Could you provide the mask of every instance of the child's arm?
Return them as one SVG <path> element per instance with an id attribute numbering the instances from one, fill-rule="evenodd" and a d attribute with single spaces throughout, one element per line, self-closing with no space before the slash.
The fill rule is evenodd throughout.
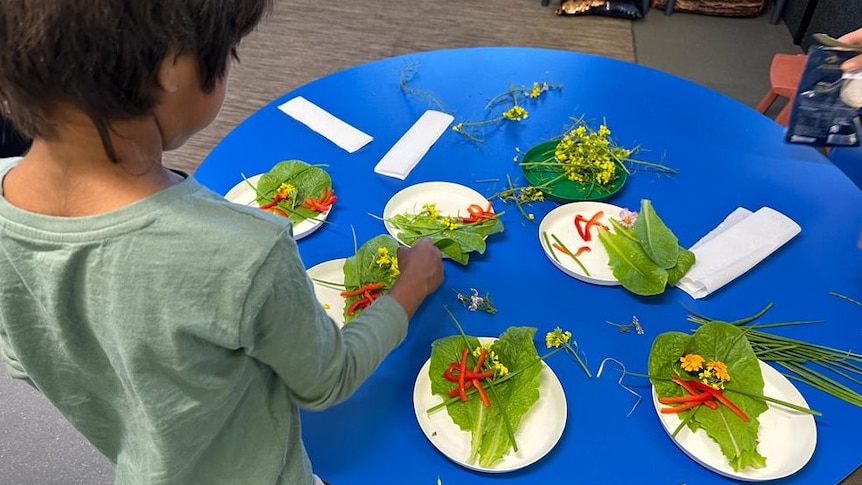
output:
<path id="1" fill-rule="evenodd" d="M 330 319 L 315 297 L 313 286 L 297 253 L 295 241 L 284 237 L 276 245 L 254 278 L 247 298 L 241 331 L 240 344 L 248 354 L 273 370 L 290 392 L 293 400 L 302 407 L 320 409 L 346 399 L 376 368 L 386 355 L 406 337 L 408 318 L 428 295 L 442 283 L 442 269 L 439 252 L 428 242 L 419 242 L 411 249 L 399 250 L 399 259 L 402 272 L 390 295 L 383 296 L 341 329 Z"/>

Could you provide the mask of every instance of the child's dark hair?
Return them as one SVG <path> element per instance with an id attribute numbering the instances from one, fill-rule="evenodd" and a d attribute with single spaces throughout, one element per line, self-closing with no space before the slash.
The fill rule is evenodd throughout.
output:
<path id="1" fill-rule="evenodd" d="M 225 74 L 229 60 L 240 40 L 252 31 L 271 6 L 272 0 L 0 0 L 0 112 L 28 137 L 51 134 L 50 111 L 59 103 L 70 103 L 91 117 L 110 159 L 118 161 L 109 136 L 110 122 L 147 115 L 157 103 L 155 84 L 160 63 L 170 52 L 191 53 L 199 61 L 202 89 L 209 93 Z"/>

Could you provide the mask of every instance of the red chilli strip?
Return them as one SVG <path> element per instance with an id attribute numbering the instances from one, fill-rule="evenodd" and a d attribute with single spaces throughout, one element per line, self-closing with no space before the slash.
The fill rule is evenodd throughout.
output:
<path id="1" fill-rule="evenodd" d="M 661 408 L 660 412 L 665 414 L 672 413 L 676 413 L 690 409 L 700 405 L 702 402 L 689 402 L 678 406 L 666 407 Z"/>
<path id="2" fill-rule="evenodd" d="M 588 221 L 583 215 L 577 214 L 574 219 L 574 224 L 577 231 L 582 240 L 586 241 L 590 241 L 591 237 L 588 232 L 585 232 L 584 228 L 584 224 Z"/>
<path id="3" fill-rule="evenodd" d="M 584 227 L 584 232 L 586 236 L 587 241 L 591 240 L 591 228 L 597 225 L 601 225 L 600 220 L 603 216 L 604 212 L 600 210 L 593 215 L 586 223 Z"/>
<path id="4" fill-rule="evenodd" d="M 722 394 L 724 393 L 711 387 L 699 381 L 692 380 L 688 382 L 698 390 L 702 390 L 709 393 L 741 418 L 743 421 L 748 422 L 749 420 L 748 416 L 738 407 Z"/>
<path id="5" fill-rule="evenodd" d="M 484 407 L 489 407 L 491 403 L 487 395 L 482 387 L 478 379 L 474 379 L 471 381 L 473 385 L 477 390 Z"/>
<path id="6" fill-rule="evenodd" d="M 466 362 L 468 353 L 468 349 L 464 348 L 462 352 L 459 365 L 458 386 L 459 396 L 461 401 L 463 402 L 467 401 L 467 397 L 465 391 Z"/>
<path id="7" fill-rule="evenodd" d="M 373 283 L 368 283 L 359 287 L 355 290 L 349 291 L 344 291 L 339 294 L 343 297 L 357 296 L 362 294 L 366 291 L 372 291 L 381 289 L 385 286 L 383 282 L 377 282 Z"/>
<path id="8" fill-rule="evenodd" d="M 695 389 L 686 381 L 682 379 L 677 376 L 672 376 L 671 380 L 685 389 L 690 395 L 694 395 L 696 396 L 702 394 Z M 711 400 L 708 400 L 703 403 L 709 407 L 709 408 L 714 410 L 717 409 L 717 404 Z"/>
<path id="9" fill-rule="evenodd" d="M 479 373 L 486 357 L 487 351 L 488 350 L 483 347 L 482 346 L 479 356 L 478 356 L 476 365 L 474 367 L 473 372 L 475 373 Z"/>
<path id="10" fill-rule="evenodd" d="M 358 310 L 367 307 L 371 303 L 363 297 L 356 300 L 348 307 L 347 314 L 352 316 Z"/>
<path id="11" fill-rule="evenodd" d="M 591 251 L 591 248 L 587 246 L 581 246 L 577 251 L 574 256 L 577 257 L 581 255 L 582 253 Z"/>
<path id="12" fill-rule="evenodd" d="M 703 402 L 708 400 L 713 399 L 712 395 L 705 392 L 693 395 L 670 397 L 659 397 L 658 401 L 663 404 L 678 404 L 692 402 Z"/>

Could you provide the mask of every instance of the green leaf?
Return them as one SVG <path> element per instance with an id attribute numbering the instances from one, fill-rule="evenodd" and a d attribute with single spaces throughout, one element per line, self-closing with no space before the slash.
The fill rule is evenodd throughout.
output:
<path id="1" fill-rule="evenodd" d="M 507 433 L 504 419 L 508 418 L 512 430 L 516 432 L 524 416 L 538 400 L 542 365 L 533 365 L 538 356 L 533 340 L 536 329 L 532 327 L 510 327 L 491 345 L 490 350 L 497 354 L 500 362 L 512 372 L 518 369 L 523 369 L 518 375 L 494 387 L 494 392 L 488 392 L 491 407 L 484 407 L 479 398 L 473 395 L 467 402 L 455 402 L 447 406 L 447 411 L 455 424 L 462 429 L 471 433 L 471 455 L 467 462 L 476 463 L 483 467 L 491 467 L 509 453 L 513 445 Z M 447 369 L 450 363 L 460 361 L 461 350 L 465 348 L 464 337 L 459 335 L 440 339 L 433 343 L 429 373 L 433 393 L 441 396 L 444 400 L 449 398 L 448 391 L 456 385 L 442 377 L 443 371 Z M 472 367 L 476 362 L 472 352 L 479 344 L 475 337 L 468 337 L 467 347 L 471 352 L 468 359 L 468 366 Z"/>
<path id="2" fill-rule="evenodd" d="M 695 262 L 695 254 L 684 248 L 680 247 L 679 250 L 677 264 L 673 267 L 668 269 L 668 285 L 675 285 L 689 270 Z"/>
<path id="3" fill-rule="evenodd" d="M 303 220 L 316 217 L 319 212 L 298 206 L 308 197 L 318 199 L 322 196 L 325 189 L 331 189 L 332 184 L 329 174 L 318 166 L 310 165 L 302 160 L 288 160 L 277 163 L 270 171 L 262 175 L 257 185 L 257 202 L 262 205 L 272 201 L 278 188 L 283 182 L 294 186 L 295 190 L 291 195 L 290 199 L 279 203 L 278 207 L 286 212 L 291 221 L 297 223 Z"/>
<path id="4" fill-rule="evenodd" d="M 733 325 L 716 321 L 701 325 L 692 336 L 677 332 L 662 333 L 654 340 L 648 361 L 648 372 L 659 396 L 681 396 L 687 393 L 679 386 L 661 378 L 676 375 L 688 380 L 697 376 L 680 368 L 680 357 L 690 353 L 700 354 L 706 360 L 719 360 L 727 365 L 730 380 L 724 384 L 726 390 L 738 390 L 762 396 L 764 384 L 758 360 L 742 330 Z M 759 427 L 758 416 L 769 408 L 763 400 L 736 393 L 724 394 L 749 417 L 749 422 L 743 421 L 725 405 L 719 404 L 716 410 L 701 406 L 678 414 L 683 421 L 690 417 L 687 425 L 694 431 L 702 429 L 718 444 L 733 469 L 737 471 L 747 468 L 760 468 L 766 465 L 765 458 L 756 451 Z"/>
<path id="5" fill-rule="evenodd" d="M 399 242 L 389 235 L 379 235 L 367 241 L 357 250 L 356 254 L 346 259 L 343 267 L 345 291 L 351 291 L 369 283 L 384 282 L 384 292 L 388 290 L 396 279 L 388 268 L 382 267 L 377 264 L 378 255 L 377 254 L 378 248 L 383 247 L 387 249 L 390 256 L 395 257 L 399 246 Z M 346 297 L 343 311 L 346 323 L 356 317 L 361 311 L 349 316 L 347 311 L 351 304 L 360 297 Z"/>
<path id="6" fill-rule="evenodd" d="M 411 245 L 417 240 L 423 237 L 429 238 L 442 253 L 461 264 L 466 265 L 469 260 L 469 254 L 473 252 L 483 254 L 486 248 L 485 238 L 493 233 L 503 232 L 504 228 L 498 217 L 484 220 L 478 223 L 466 224 L 459 223 L 455 229 L 450 228 L 442 222 L 445 216 L 435 217 L 425 214 L 396 214 L 387 220 L 394 227 L 399 230 L 398 238 L 406 245 Z"/>
<path id="7" fill-rule="evenodd" d="M 642 198 L 640 212 L 633 228 L 645 252 L 655 264 L 664 269 L 669 269 L 677 264 L 679 247 L 678 239 L 653 210 L 650 200 Z"/>
<path id="8" fill-rule="evenodd" d="M 601 242 L 609 255 L 609 265 L 612 269 L 613 274 L 623 287 L 636 294 L 644 296 L 659 294 L 663 292 L 668 280 L 668 273 L 653 262 L 639 243 L 624 235 L 618 235 L 600 227 L 598 235 Z"/>

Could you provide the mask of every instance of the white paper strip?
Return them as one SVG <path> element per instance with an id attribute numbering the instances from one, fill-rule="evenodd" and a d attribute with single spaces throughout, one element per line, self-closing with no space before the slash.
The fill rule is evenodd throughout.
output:
<path id="1" fill-rule="evenodd" d="M 353 153 L 373 140 L 371 136 L 355 128 L 302 97 L 298 96 L 280 105 L 278 109 L 325 137 L 349 153 Z"/>
<path id="2" fill-rule="evenodd" d="M 715 229 L 690 248 L 697 258 L 695 264 L 683 278 L 676 285 L 695 299 L 702 298 L 717 290 L 746 272 L 786 243 L 801 231 L 801 227 L 791 219 L 777 211 L 768 207 L 763 207 L 752 214 L 744 209 L 737 209 Z"/>
<path id="3" fill-rule="evenodd" d="M 420 118 L 393 146 L 376 165 L 374 171 L 380 174 L 403 180 L 446 130 L 455 118 L 451 115 L 438 111 L 428 110 Z"/>

